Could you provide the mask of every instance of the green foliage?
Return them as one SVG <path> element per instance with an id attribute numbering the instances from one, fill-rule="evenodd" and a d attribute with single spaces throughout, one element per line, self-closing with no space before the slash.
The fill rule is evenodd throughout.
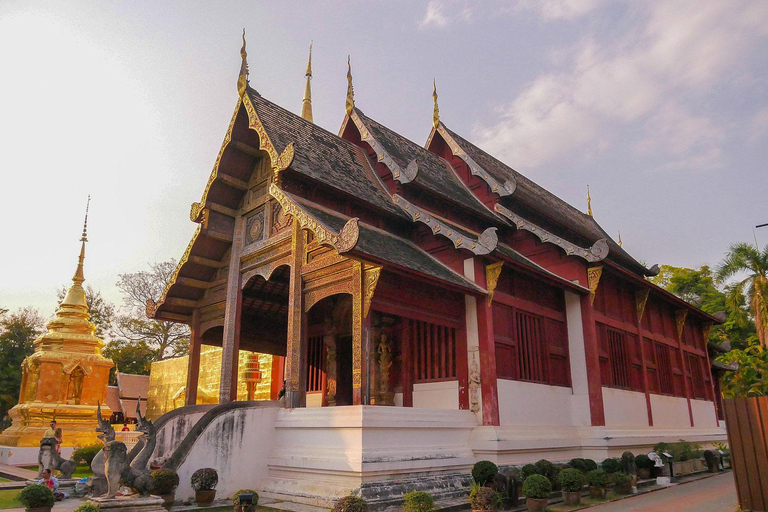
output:
<path id="1" fill-rule="evenodd" d="M 469 497 L 470 508 L 475 511 L 497 511 L 502 505 L 502 497 L 498 492 L 491 488 L 482 486 L 474 482 L 471 485 L 471 489 Z"/>
<path id="2" fill-rule="evenodd" d="M 587 482 L 590 486 L 604 488 L 608 486 L 609 482 L 609 476 L 604 470 L 600 469 L 589 471 L 586 476 Z"/>
<path id="3" fill-rule="evenodd" d="M 559 484 L 558 480 L 558 476 L 560 471 L 553 463 L 545 459 L 541 459 L 534 464 L 536 468 L 536 473 L 545 477 L 549 480 L 553 487 Z"/>
<path id="4" fill-rule="evenodd" d="M 207 490 L 211 490 L 215 489 L 218 482 L 218 475 L 215 469 L 211 468 L 201 468 L 194 472 L 191 477 L 191 487 L 196 491 Z"/>
<path id="5" fill-rule="evenodd" d="M 428 492 L 420 491 L 411 491 L 404 496 L 403 508 L 404 512 L 431 512 L 434 508 L 434 499 Z"/>
<path id="6" fill-rule="evenodd" d="M 74 512 L 100 512 L 100 510 L 98 506 L 92 504 L 86 503 L 81 505 L 74 510 Z"/>
<path id="7" fill-rule="evenodd" d="M 535 474 L 539 474 L 537 469 L 535 465 L 533 464 L 526 464 L 521 468 L 522 477 L 524 480 L 528 477 Z"/>
<path id="8" fill-rule="evenodd" d="M 659 443 L 654 446 L 654 451 L 663 457 L 665 452 L 671 454 L 674 461 L 679 462 L 701 457 L 702 452 L 701 445 L 680 439 L 678 443 Z"/>
<path id="9" fill-rule="evenodd" d="M 258 503 L 259 497 L 257 491 L 250 489 L 241 489 L 236 492 L 233 496 L 233 505 L 239 505 L 239 496 L 242 494 L 253 494 L 253 504 L 255 507 Z"/>
<path id="10" fill-rule="evenodd" d="M 150 472 L 153 479 L 152 486 L 152 493 L 158 495 L 166 495 L 173 494 L 179 484 L 179 475 L 174 471 L 170 469 L 161 469 Z"/>
<path id="11" fill-rule="evenodd" d="M 112 359 L 115 365 L 110 374 L 110 384 L 116 384 L 115 372 L 116 367 L 120 372 L 139 375 L 149 375 L 151 363 L 156 360 L 156 353 L 143 341 L 131 341 L 123 339 L 115 339 L 106 344 L 102 352 L 104 356 Z"/>
<path id="12" fill-rule="evenodd" d="M 18 403 L 19 394 L 22 378 L 22 364 L 25 358 L 33 353 L 33 340 L 43 332 L 44 322 L 38 311 L 29 307 L 8 315 L 7 310 L 0 310 L 0 420 L 5 417 L 9 409 Z M 1 429 L 9 425 L 0 425 Z"/>
<path id="13" fill-rule="evenodd" d="M 77 448 L 73 453 L 72 458 L 77 464 L 85 463 L 89 467 L 95 457 L 102 448 L 104 444 L 98 443 L 88 445 L 81 447 Z"/>
<path id="14" fill-rule="evenodd" d="M 54 505 L 54 493 L 46 485 L 34 484 L 24 488 L 19 495 L 18 499 L 26 508 L 51 507 Z"/>
<path id="15" fill-rule="evenodd" d="M 580 471 L 586 473 L 597 468 L 598 467 L 596 462 L 590 459 L 578 458 L 574 458 L 568 463 L 571 467 Z"/>
<path id="16" fill-rule="evenodd" d="M 334 506 L 333 512 L 368 512 L 368 503 L 361 497 L 353 495 L 349 495 L 338 500 Z"/>
<path id="17" fill-rule="evenodd" d="M 616 486 L 620 486 L 625 485 L 631 482 L 633 478 L 629 474 L 622 472 L 617 472 L 610 475 L 610 482 Z"/>
<path id="18" fill-rule="evenodd" d="M 768 395 L 768 350 L 758 344 L 754 344 L 742 350 L 735 349 L 718 357 L 718 361 L 725 364 L 738 366 L 738 370 L 725 372 L 721 380 L 723 397 L 728 398 L 763 396 Z"/>
<path id="19" fill-rule="evenodd" d="M 725 258 L 716 269 L 716 277 L 719 283 L 723 283 L 729 279 L 746 274 L 744 278 L 732 284 L 731 294 L 736 297 L 746 297 L 749 307 L 754 319 L 758 339 L 763 346 L 768 346 L 768 245 L 761 251 L 758 247 L 745 243 L 739 243 L 731 246 Z"/>
<path id="20" fill-rule="evenodd" d="M 552 485 L 549 479 L 542 475 L 530 475 L 524 482 L 523 487 L 523 494 L 526 498 L 543 499 L 548 498 L 552 490 Z"/>
<path id="21" fill-rule="evenodd" d="M 611 474 L 622 471 L 622 466 L 620 460 L 615 458 L 608 458 L 603 460 L 601 464 L 602 469 L 607 473 Z"/>
<path id="22" fill-rule="evenodd" d="M 561 471 L 559 475 L 559 482 L 562 490 L 568 492 L 576 492 L 581 490 L 585 484 L 585 479 L 584 474 L 581 470 L 574 468 L 569 468 Z"/>
<path id="23" fill-rule="evenodd" d="M 727 444 L 722 442 L 714 441 L 716 442 L 712 442 L 713 447 L 717 450 L 721 451 L 722 453 L 726 455 L 730 454 L 730 450 Z"/>
<path id="24" fill-rule="evenodd" d="M 472 473 L 472 479 L 480 485 L 484 485 L 487 483 L 492 482 L 498 471 L 497 465 L 490 461 L 484 460 L 478 462 L 473 466 Z"/>
<path id="25" fill-rule="evenodd" d="M 638 454 L 635 458 L 635 464 L 638 469 L 651 469 L 654 467 L 654 463 L 647 455 L 643 454 Z"/>

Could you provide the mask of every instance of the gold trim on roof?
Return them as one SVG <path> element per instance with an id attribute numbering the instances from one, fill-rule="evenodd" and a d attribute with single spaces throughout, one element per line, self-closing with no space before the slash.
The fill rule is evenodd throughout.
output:
<path id="1" fill-rule="evenodd" d="M 418 165 L 415 159 L 411 161 L 405 169 L 399 166 L 384 148 L 376 139 L 365 125 L 357 112 L 353 111 L 349 116 L 352 120 L 360 133 L 362 140 L 371 146 L 377 156 L 377 160 L 386 166 L 390 171 L 394 179 L 402 184 L 410 183 L 416 178 L 418 171 Z"/>
<path id="2" fill-rule="evenodd" d="M 351 65 L 351 60 L 348 55 L 348 70 L 347 75 L 348 87 L 346 101 L 346 114 L 350 116 L 355 107 L 354 100 L 354 91 L 352 82 Z"/>
<path id="3" fill-rule="evenodd" d="M 591 217 L 593 217 L 593 213 L 591 205 L 591 198 L 590 194 L 589 185 L 587 185 L 587 195 L 588 211 L 588 215 Z"/>
<path id="4" fill-rule="evenodd" d="M 438 95 L 436 89 L 436 82 L 433 78 L 433 104 L 434 102 L 433 109 L 433 127 L 437 129 L 440 122 L 439 114 L 438 101 Z"/>
<path id="5" fill-rule="evenodd" d="M 311 99 L 311 86 L 312 72 L 311 68 L 312 54 L 312 44 L 309 45 L 309 55 L 306 73 L 305 74 L 306 80 L 305 91 L 302 103 L 302 108 L 301 117 L 310 122 L 313 122 L 312 106 Z"/>
<path id="6" fill-rule="evenodd" d="M 249 84 L 248 77 L 249 73 L 247 59 L 246 44 L 245 33 L 245 29 L 243 29 L 242 40 L 243 40 L 243 44 L 240 52 L 242 61 L 237 83 L 238 93 L 241 98 L 244 96 L 246 91 Z"/>
<path id="7" fill-rule="evenodd" d="M 163 304 L 170 289 L 175 283 L 178 277 L 179 272 L 184 264 L 188 261 L 192 248 L 203 228 L 201 223 L 197 228 L 182 257 L 171 275 L 165 288 L 161 296 L 157 302 L 153 301 L 152 299 L 148 299 L 145 308 L 145 313 L 148 318 L 154 318 L 159 307 Z"/>

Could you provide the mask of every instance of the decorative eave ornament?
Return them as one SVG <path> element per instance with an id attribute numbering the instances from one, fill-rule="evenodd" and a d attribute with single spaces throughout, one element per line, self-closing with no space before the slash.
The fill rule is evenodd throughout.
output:
<path id="1" fill-rule="evenodd" d="M 589 185 L 587 185 L 587 195 L 588 211 L 588 215 L 591 217 L 593 217 L 593 212 L 591 206 L 591 198 L 589 189 Z"/>
<path id="2" fill-rule="evenodd" d="M 304 97 L 302 103 L 302 108 L 301 117 L 310 122 L 313 122 L 311 95 L 311 87 L 312 71 L 311 67 L 312 55 L 312 44 L 309 45 L 309 55 L 307 67 L 305 75 L 306 81 Z"/>
<path id="3" fill-rule="evenodd" d="M 434 104 L 433 109 L 433 126 L 436 130 L 440 123 L 439 113 L 438 100 L 438 95 L 436 89 L 436 82 L 433 78 L 433 100 Z"/>
<path id="4" fill-rule="evenodd" d="M 352 82 L 351 65 L 351 59 L 348 55 L 348 70 L 347 75 L 348 87 L 346 101 L 346 114 L 351 115 L 355 107 L 354 100 L 354 91 Z"/>
<path id="5" fill-rule="evenodd" d="M 243 29 L 243 44 L 240 52 L 242 60 L 241 67 L 237 83 L 239 96 L 242 98 L 244 96 L 249 83 L 248 77 L 249 73 L 247 59 L 246 44 L 245 33 L 245 29 Z"/>

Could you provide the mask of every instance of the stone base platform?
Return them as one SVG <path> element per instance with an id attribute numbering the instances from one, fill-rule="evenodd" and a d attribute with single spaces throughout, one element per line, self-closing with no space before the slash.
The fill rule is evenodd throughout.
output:
<path id="1" fill-rule="evenodd" d="M 118 512 L 167 512 L 163 505 L 163 499 L 157 496 L 147 496 L 145 497 L 97 498 L 90 499 L 85 503 L 93 504 L 103 511 Z"/>

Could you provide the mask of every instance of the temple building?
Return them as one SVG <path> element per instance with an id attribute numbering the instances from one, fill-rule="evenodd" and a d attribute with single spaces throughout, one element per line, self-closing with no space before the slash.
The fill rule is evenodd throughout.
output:
<path id="1" fill-rule="evenodd" d="M 707 346 L 708 331 L 717 320 L 646 280 L 659 269 L 646 267 L 615 242 L 595 221 L 452 130 L 440 117 L 435 89 L 433 118 L 423 147 L 366 115 L 355 103 L 350 68 L 345 116 L 337 135 L 312 123 L 309 67 L 301 117 L 271 102 L 249 85 L 244 43 L 236 107 L 201 200 L 192 205 L 190 219 L 199 225 L 160 300 L 146 304 L 149 318 L 188 323 L 192 333 L 184 396 L 190 414 L 198 415 L 203 346 L 221 347 L 219 399 L 166 464 L 182 475 L 178 497 L 190 492 L 183 482 L 197 463 L 215 466 L 225 487 L 258 489 L 263 494 L 324 505 L 354 490 L 374 502 L 385 503 L 416 487 L 448 495 L 466 484 L 470 465 L 481 458 L 512 466 L 545 458 L 556 461 L 582 456 L 598 460 L 667 440 L 715 441 L 726 436 L 719 425 Z M 272 402 L 241 402 L 239 362 L 243 350 L 273 355 L 272 380 L 285 383 L 284 408 Z M 223 441 L 213 434 L 217 427 L 234 433 Z M 238 452 L 246 442 L 251 450 L 247 459 Z"/>
<path id="2" fill-rule="evenodd" d="M 54 317 L 46 326 L 47 331 L 34 341 L 34 353 L 26 358 L 22 365 L 22 380 L 18 404 L 9 411 L 13 424 L 0 434 L 0 462 L 15 464 L 36 462 L 40 441 L 54 418 L 64 431 L 63 446 L 69 448 L 96 443 L 97 405 L 101 404 L 102 414 L 109 418 L 112 411 L 105 404 L 110 370 L 114 365 L 112 361 L 102 356 L 103 341 L 94 334 L 95 326 L 89 320 L 89 311 L 83 286 L 87 214 L 83 230 L 79 259 L 73 282 Z"/>

